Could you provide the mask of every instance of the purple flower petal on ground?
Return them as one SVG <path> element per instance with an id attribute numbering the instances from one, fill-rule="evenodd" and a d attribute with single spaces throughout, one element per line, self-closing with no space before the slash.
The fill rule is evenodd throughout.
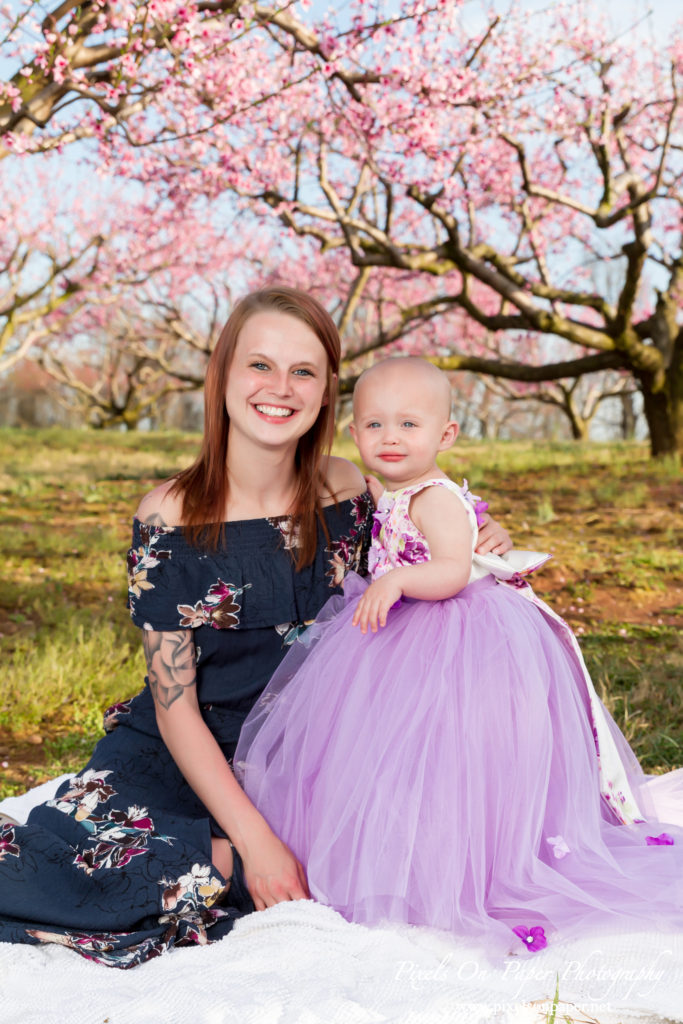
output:
<path id="1" fill-rule="evenodd" d="M 657 836 L 646 836 L 646 842 L 648 846 L 669 846 L 674 845 L 674 839 L 669 833 L 662 833 Z"/>
<path id="2" fill-rule="evenodd" d="M 513 928 L 513 931 L 530 951 L 539 951 L 547 947 L 547 941 L 544 930 L 541 926 L 534 926 L 530 929 L 523 925 Z"/>

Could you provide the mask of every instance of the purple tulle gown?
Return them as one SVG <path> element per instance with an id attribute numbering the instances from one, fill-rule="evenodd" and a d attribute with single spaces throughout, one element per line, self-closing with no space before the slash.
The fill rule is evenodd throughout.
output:
<path id="1" fill-rule="evenodd" d="M 627 743 L 596 696 L 572 633 L 504 559 L 477 559 L 470 584 L 454 597 L 438 602 L 403 600 L 389 612 L 387 626 L 364 636 L 350 621 L 366 581 L 349 575 L 343 597 L 334 597 L 284 660 L 243 728 L 234 763 L 245 789 L 273 828 L 305 865 L 312 896 L 356 922 L 396 921 L 427 925 L 485 939 L 492 951 L 539 950 L 549 941 L 599 925 L 683 928 L 683 771 L 653 781 L 642 773 Z M 456 484 L 440 479 L 383 495 L 378 508 L 370 565 L 373 575 L 430 557 L 426 542 L 407 515 L 411 497 L 424 485 L 447 486 L 465 501 L 475 542 L 476 522 L 472 507 Z"/>

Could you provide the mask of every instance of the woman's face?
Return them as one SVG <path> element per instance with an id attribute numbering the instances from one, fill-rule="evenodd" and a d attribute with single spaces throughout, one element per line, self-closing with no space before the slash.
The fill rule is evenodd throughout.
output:
<path id="1" fill-rule="evenodd" d="M 328 362 L 324 347 L 312 329 L 296 317 L 270 310 L 262 310 L 251 315 L 240 331 L 228 375 L 225 397 L 226 408 L 230 421 L 230 436 L 232 445 L 240 438 L 261 447 L 276 448 L 293 446 L 314 425 L 322 405 L 327 401 L 327 380 Z"/>

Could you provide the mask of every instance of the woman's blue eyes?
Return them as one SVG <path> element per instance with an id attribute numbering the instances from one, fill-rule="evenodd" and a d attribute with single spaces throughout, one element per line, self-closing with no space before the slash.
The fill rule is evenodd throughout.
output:
<path id="1" fill-rule="evenodd" d="M 269 370 L 270 368 L 269 364 L 258 361 L 250 364 L 250 367 L 259 370 Z M 293 371 L 295 375 L 309 377 L 313 377 L 313 372 L 305 368 L 300 368 Z"/>

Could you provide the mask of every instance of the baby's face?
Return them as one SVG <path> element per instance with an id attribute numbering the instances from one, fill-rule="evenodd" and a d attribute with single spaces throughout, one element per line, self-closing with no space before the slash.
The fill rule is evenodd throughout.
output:
<path id="1" fill-rule="evenodd" d="M 402 366 L 398 360 L 370 373 L 359 382 L 354 399 L 354 419 L 352 434 L 366 467 L 373 473 L 379 473 L 392 488 L 404 487 L 428 478 L 437 471 L 436 454 L 454 440 L 454 435 L 444 445 L 444 435 L 451 422 L 449 418 L 449 393 L 414 364 Z"/>

